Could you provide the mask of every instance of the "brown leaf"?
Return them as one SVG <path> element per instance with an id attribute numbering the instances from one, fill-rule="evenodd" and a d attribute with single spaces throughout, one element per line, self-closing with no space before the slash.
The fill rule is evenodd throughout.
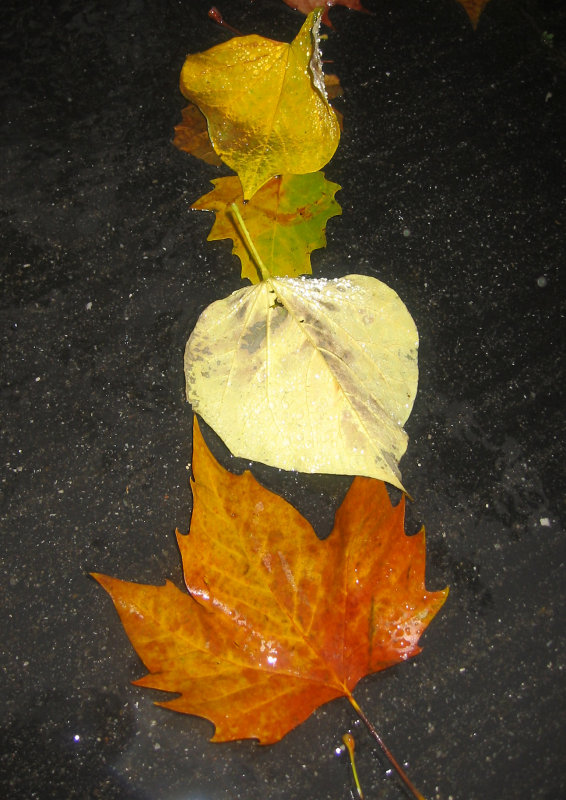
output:
<path id="1" fill-rule="evenodd" d="M 190 103 L 182 111 L 182 121 L 175 126 L 175 135 L 173 143 L 177 148 L 190 154 L 212 165 L 221 166 L 223 162 L 216 153 L 211 143 L 208 132 L 206 118 L 195 104 Z"/>
<path id="2" fill-rule="evenodd" d="M 334 74 L 324 74 L 324 82 L 327 95 L 330 100 L 343 95 L 344 93 L 338 76 Z"/>
<path id="3" fill-rule="evenodd" d="M 417 655 L 419 637 L 445 601 L 447 591 L 427 592 L 424 585 L 425 559 L 424 531 L 408 538 L 403 532 L 404 504 L 392 507 L 382 481 L 356 477 L 337 514 L 333 532 L 321 542 L 308 522 L 285 500 L 260 486 L 248 470 L 239 477 L 224 470 L 209 452 L 194 420 L 193 481 L 194 506 L 189 536 L 177 534 L 188 594 L 168 582 L 162 587 L 142 585 L 93 574 L 111 595 L 129 637 L 150 673 L 135 684 L 181 695 L 160 704 L 171 709 L 208 718 L 216 727 L 214 741 L 254 738 L 265 744 L 277 741 L 322 704 L 342 695 L 353 699 L 351 693 L 361 677 Z"/>

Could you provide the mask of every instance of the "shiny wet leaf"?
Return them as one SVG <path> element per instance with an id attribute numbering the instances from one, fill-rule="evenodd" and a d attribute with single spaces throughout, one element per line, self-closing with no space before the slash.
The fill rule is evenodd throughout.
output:
<path id="1" fill-rule="evenodd" d="M 264 744 L 278 741 L 322 704 L 340 696 L 349 697 L 361 678 L 420 653 L 419 638 L 446 598 L 447 591 L 428 592 L 425 587 L 425 532 L 407 538 L 403 531 L 404 504 L 392 507 L 382 482 L 356 477 L 336 516 L 333 532 L 321 542 L 308 522 L 285 500 L 260 486 L 248 470 L 239 477 L 224 470 L 209 453 L 195 422 L 193 450 L 193 512 L 189 535 L 177 535 L 188 593 L 167 582 L 165 586 L 144 585 L 93 574 L 112 597 L 127 634 L 149 673 L 135 684 L 180 695 L 159 704 L 171 709 L 209 719 L 215 726 L 214 741 L 255 738 Z"/>
<path id="2" fill-rule="evenodd" d="M 230 238 L 233 242 L 233 253 L 239 257 L 242 265 L 241 276 L 256 284 L 260 279 L 257 267 L 230 208 L 232 203 L 236 203 L 255 246 L 264 263 L 268 264 L 270 273 L 275 276 L 295 276 L 312 273 L 310 253 L 317 248 L 326 247 L 325 227 L 329 218 L 342 212 L 334 197 L 340 186 L 326 180 L 323 173 L 317 172 L 304 175 L 286 175 L 273 178 L 261 187 L 249 202 L 244 203 L 240 181 L 235 177 L 222 178 L 212 181 L 215 189 L 192 204 L 194 209 L 214 211 L 216 216 L 214 224 L 208 237 L 209 241 Z"/>
<path id="3" fill-rule="evenodd" d="M 403 425 L 412 410 L 418 379 L 417 354 L 418 336 L 414 321 L 395 291 L 373 277 L 353 275 L 341 279 L 273 278 L 238 291 L 210 305 L 201 315 L 185 349 L 186 396 L 198 413 L 217 431 L 234 455 L 289 470 L 359 475 L 383 479 L 402 489 L 398 463 L 408 444 Z"/>
<path id="4" fill-rule="evenodd" d="M 182 69 L 180 83 L 182 93 L 198 106 L 207 119 L 210 139 L 219 157 L 237 173 L 242 183 L 245 199 L 249 199 L 271 177 L 284 173 L 301 174 L 318 171 L 330 160 L 338 144 L 340 133 L 337 117 L 328 102 L 325 91 L 318 42 L 318 30 L 321 12 L 317 11 L 309 15 L 295 40 L 289 45 L 254 35 L 234 38 L 205 52 L 188 56 Z"/>

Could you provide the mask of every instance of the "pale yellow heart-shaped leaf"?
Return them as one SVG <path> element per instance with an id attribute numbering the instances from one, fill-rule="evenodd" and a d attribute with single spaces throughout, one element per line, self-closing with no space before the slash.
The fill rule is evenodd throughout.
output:
<path id="1" fill-rule="evenodd" d="M 338 279 L 273 278 L 240 290 L 210 305 L 201 315 L 185 349 L 186 394 L 194 409 L 219 434 L 234 455 L 288 470 L 359 475 L 382 479 L 402 489 L 398 463 L 407 446 L 407 436 L 402 427 L 412 409 L 418 381 L 417 350 L 419 337 L 413 320 L 399 296 L 385 284 L 369 276 L 353 275 Z"/>

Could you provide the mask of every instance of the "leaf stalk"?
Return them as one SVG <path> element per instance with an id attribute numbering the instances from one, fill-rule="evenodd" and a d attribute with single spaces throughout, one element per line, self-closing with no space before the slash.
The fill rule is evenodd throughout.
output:
<path id="1" fill-rule="evenodd" d="M 261 258 L 255 246 L 243 219 L 237 204 L 233 202 L 230 205 L 230 209 L 235 219 L 246 244 L 250 252 L 256 263 L 260 277 L 264 281 L 269 279 L 271 275 Z"/>
<path id="2" fill-rule="evenodd" d="M 358 715 L 363 721 L 371 735 L 375 740 L 388 760 L 394 768 L 407 789 L 416 800 L 426 800 L 422 794 L 415 787 L 401 766 L 397 761 L 375 728 L 371 722 L 362 710 L 352 695 L 348 695 L 348 699 Z"/>
<path id="3" fill-rule="evenodd" d="M 354 752 L 355 748 L 355 741 L 352 735 L 348 733 L 345 733 L 342 738 L 343 743 L 347 750 L 349 755 L 353 777 L 356 787 L 358 796 L 360 800 L 364 800 L 364 796 L 358 776 L 355 760 Z"/>

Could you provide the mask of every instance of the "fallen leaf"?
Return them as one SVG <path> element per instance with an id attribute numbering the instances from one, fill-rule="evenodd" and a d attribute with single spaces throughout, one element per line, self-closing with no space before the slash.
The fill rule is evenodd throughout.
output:
<path id="1" fill-rule="evenodd" d="M 223 162 L 214 149 L 209 137 L 206 117 L 195 104 L 189 103 L 182 111 L 182 121 L 175 126 L 175 135 L 173 143 L 178 149 L 216 166 L 220 166 Z M 328 99 L 333 99 L 343 95 L 343 90 L 338 77 L 333 74 L 324 74 L 324 83 Z M 340 128 L 343 129 L 343 115 L 338 110 L 334 109 Z"/>
<path id="2" fill-rule="evenodd" d="M 175 128 L 175 135 L 173 143 L 177 148 L 190 154 L 210 164 L 218 166 L 222 165 L 222 161 L 213 148 L 209 138 L 206 119 L 198 107 L 191 103 L 182 110 L 182 121 Z"/>
<path id="3" fill-rule="evenodd" d="M 336 115 L 328 103 L 325 93 L 318 42 L 318 31 L 322 11 L 318 10 L 309 15 L 295 40 L 289 45 L 254 35 L 234 38 L 203 53 L 188 56 L 182 69 L 180 84 L 182 93 L 200 108 L 207 119 L 209 135 L 214 148 L 225 163 L 236 171 L 242 183 L 245 199 L 249 199 L 271 177 L 284 173 L 301 174 L 318 171 L 330 160 L 338 144 L 340 133 Z"/>
<path id="4" fill-rule="evenodd" d="M 307 14 L 317 7 L 323 7 L 322 22 L 332 28 L 334 27 L 331 22 L 328 13 L 331 7 L 339 5 L 349 7 L 350 9 L 366 13 L 371 13 L 362 6 L 361 0 L 283 0 L 289 7 Z"/>
<path id="5" fill-rule="evenodd" d="M 195 421 L 193 452 L 193 513 L 188 537 L 177 533 L 188 594 L 168 582 L 163 586 L 142 585 L 93 574 L 112 598 L 130 640 L 149 672 L 134 684 L 181 695 L 157 705 L 209 719 L 215 726 L 214 742 L 256 737 L 263 745 L 278 741 L 322 704 L 343 695 L 354 701 L 351 693 L 361 678 L 419 654 L 418 639 L 444 602 L 448 591 L 426 592 L 424 531 L 409 537 L 403 533 L 404 503 L 392 507 L 383 483 L 356 477 L 336 516 L 334 528 L 328 539 L 320 542 L 309 523 L 285 500 L 260 486 L 248 470 L 239 477 L 224 470 L 209 453 Z"/>
<path id="6" fill-rule="evenodd" d="M 489 0 L 456 0 L 466 11 L 474 29 L 476 29 L 481 15 L 486 5 L 488 4 Z"/>
<path id="7" fill-rule="evenodd" d="M 289 470 L 360 475 L 383 479 L 402 489 L 398 463 L 407 446 L 407 436 L 402 427 L 412 409 L 418 381 L 417 353 L 418 335 L 413 319 L 396 293 L 382 282 L 369 276 L 352 275 L 339 279 L 271 278 L 211 304 L 201 315 L 185 349 L 186 394 L 194 409 L 214 428 L 234 455 Z"/>
<path id="8" fill-rule="evenodd" d="M 333 196 L 341 187 L 337 184 L 326 181 L 322 172 L 303 175 L 285 175 L 271 179 L 256 192 L 251 200 L 244 204 L 240 180 L 236 177 L 227 177 L 212 181 L 215 189 L 192 204 L 193 209 L 212 211 L 216 212 L 216 219 L 208 237 L 209 241 L 229 238 L 233 240 L 233 253 L 240 258 L 242 266 L 241 276 L 256 284 L 261 279 L 247 246 L 229 208 L 234 201 L 238 207 L 257 250 L 263 261 L 268 264 L 271 274 L 275 276 L 295 276 L 311 273 L 310 253 L 314 250 L 326 246 L 325 226 L 329 218 L 342 212 Z"/>

